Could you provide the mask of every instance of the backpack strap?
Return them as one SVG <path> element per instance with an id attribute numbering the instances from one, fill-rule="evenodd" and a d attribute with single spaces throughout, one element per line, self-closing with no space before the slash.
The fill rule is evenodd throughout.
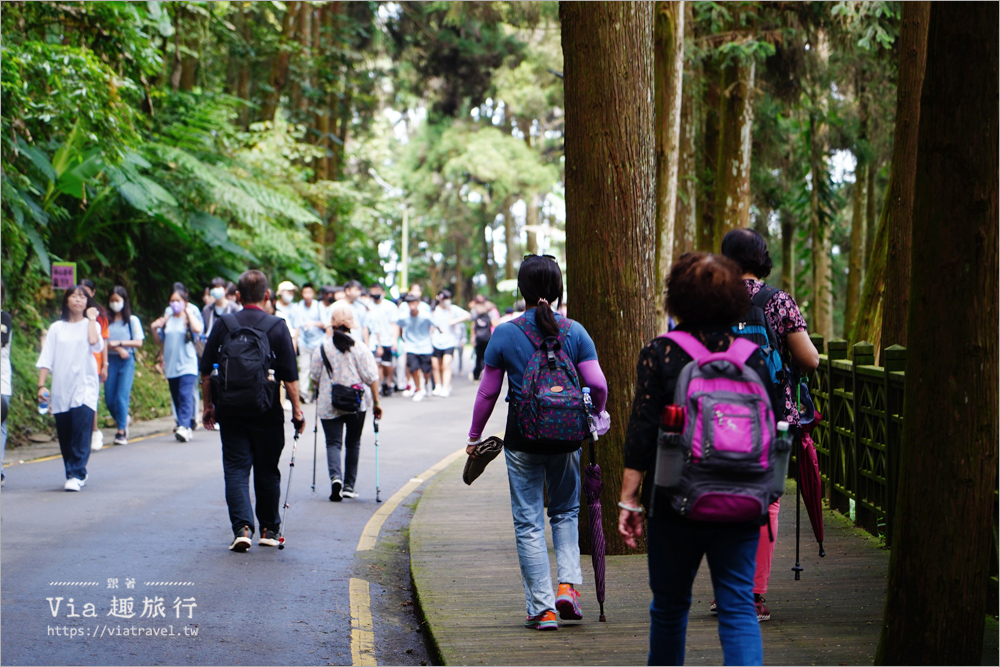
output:
<path id="1" fill-rule="evenodd" d="M 774 287 L 764 283 L 759 291 L 752 297 L 752 304 L 762 309 L 763 310 L 766 305 L 779 290 Z"/>
<path id="2" fill-rule="evenodd" d="M 674 330 L 660 336 L 675 342 L 683 350 L 696 361 L 711 354 L 699 340 L 689 333 L 676 330 Z"/>
<path id="3" fill-rule="evenodd" d="M 675 330 L 661 336 L 669 339 L 676 343 L 701 366 L 705 365 L 714 361 L 723 360 L 732 363 L 742 371 L 746 362 L 754 352 L 758 350 L 758 346 L 749 340 L 737 337 L 726 351 L 711 353 L 699 340 L 689 333 Z"/>
<path id="4" fill-rule="evenodd" d="M 523 315 L 510 321 L 510 322 L 520 329 L 536 349 L 540 348 L 545 341 L 535 327 L 529 322 L 525 315 Z"/>

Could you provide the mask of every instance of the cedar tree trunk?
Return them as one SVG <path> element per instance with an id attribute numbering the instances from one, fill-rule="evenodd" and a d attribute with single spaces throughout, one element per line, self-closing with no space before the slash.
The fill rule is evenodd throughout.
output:
<path id="1" fill-rule="evenodd" d="M 560 2 L 560 12 L 564 61 L 567 234 L 567 269 L 570 315 L 582 323 L 593 338 L 609 387 L 608 409 L 612 426 L 597 448 L 598 460 L 603 472 L 602 517 L 608 555 L 628 552 L 617 531 L 618 501 L 623 471 L 623 443 L 634 394 L 635 366 L 639 351 L 656 333 L 656 310 L 661 299 L 654 270 L 655 239 L 654 202 L 655 159 L 653 141 L 653 3 L 583 2 Z M 587 529 L 580 532 L 586 548 L 590 543 Z M 588 526 L 588 517 L 581 516 L 580 526 Z"/>
<path id="2" fill-rule="evenodd" d="M 277 53 L 274 57 L 268 81 L 268 91 L 260 111 L 259 120 L 266 121 L 272 121 L 280 99 L 281 94 L 286 84 L 290 58 L 294 45 L 294 39 L 301 2 L 292 1 L 287 3 L 287 9 L 282 24 L 282 33 Z"/>
<path id="3" fill-rule="evenodd" d="M 1000 57 L 996 30 L 1000 16 L 997 3 L 932 3 L 930 11 L 926 65 L 921 97 L 911 248 L 911 276 L 903 428 L 898 491 L 883 628 L 876 660 L 877 664 L 979 664 L 982 658 L 987 587 L 993 540 L 998 441 L 998 214 L 998 134 Z"/>
<path id="4" fill-rule="evenodd" d="M 755 79 L 755 62 L 751 61 L 746 64 L 729 64 L 723 68 L 722 73 L 718 126 L 719 130 L 718 160 L 716 166 L 715 195 L 716 218 L 711 252 L 718 252 L 725 234 L 736 228 L 749 228 L 751 199 L 750 184 L 753 113 L 752 95 Z"/>

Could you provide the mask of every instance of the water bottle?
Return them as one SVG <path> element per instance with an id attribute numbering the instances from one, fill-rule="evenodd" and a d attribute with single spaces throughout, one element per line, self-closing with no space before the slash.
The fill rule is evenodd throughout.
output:
<path id="1" fill-rule="evenodd" d="M 789 425 L 787 421 L 779 421 L 776 426 L 777 432 L 777 436 L 773 444 L 776 453 L 775 460 L 775 466 L 772 472 L 772 498 L 778 498 L 784 491 L 785 479 L 787 476 L 792 445 L 792 438 L 789 433 Z"/>
<path id="2" fill-rule="evenodd" d="M 594 441 L 598 440 L 597 429 L 594 414 L 594 408 L 591 397 L 591 391 L 589 387 L 583 387 L 582 389 L 583 399 L 588 428 Z"/>
<path id="3" fill-rule="evenodd" d="M 684 406 L 670 404 L 665 406 L 661 414 L 654 477 L 654 482 L 656 486 L 668 489 L 676 487 L 681 481 L 687 458 L 687 452 L 684 447 L 683 430 L 686 418 L 686 410 Z"/>
<path id="4" fill-rule="evenodd" d="M 49 413 L 50 399 L 50 394 L 48 389 L 43 388 L 42 395 L 42 400 L 39 402 L 38 409 L 39 414 L 43 415 Z"/>
<path id="5" fill-rule="evenodd" d="M 219 364 L 217 363 L 213 363 L 213 369 L 211 373 L 210 377 L 217 378 L 218 378 L 219 374 Z"/>

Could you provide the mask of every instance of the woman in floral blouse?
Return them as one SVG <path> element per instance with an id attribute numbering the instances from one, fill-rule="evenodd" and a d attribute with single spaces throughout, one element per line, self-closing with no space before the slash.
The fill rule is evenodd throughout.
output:
<path id="1" fill-rule="evenodd" d="M 808 334 L 806 322 L 793 298 L 784 291 L 776 290 L 763 307 L 765 318 L 777 338 L 779 352 L 786 367 L 793 365 L 801 372 L 808 372 L 819 366 L 818 353 Z M 748 229 L 737 229 L 726 234 L 721 245 L 721 254 L 735 261 L 741 268 L 747 289 L 751 299 L 766 286 L 764 279 L 771 273 L 772 263 L 765 241 L 758 232 Z M 777 537 L 780 500 L 769 506 L 770 527 L 762 527 L 758 547 L 754 585 L 754 594 L 759 621 L 770 620 L 770 611 L 765 602 L 775 544 Z M 791 383 L 784 383 L 784 420 L 790 424 L 793 433 L 799 434 L 800 418 L 796 401 L 793 397 Z M 715 611 L 714 600 L 711 611 Z"/>

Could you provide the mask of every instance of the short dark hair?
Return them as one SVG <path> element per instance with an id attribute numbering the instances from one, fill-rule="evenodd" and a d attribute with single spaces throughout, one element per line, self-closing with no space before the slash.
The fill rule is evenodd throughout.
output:
<path id="1" fill-rule="evenodd" d="M 402 301 L 407 303 L 418 302 L 421 300 L 417 297 L 415 295 L 407 293 L 403 298 Z"/>
<path id="2" fill-rule="evenodd" d="M 732 260 L 721 255 L 702 253 L 685 253 L 674 263 L 667 281 L 667 293 L 666 302 L 667 310 L 684 324 L 698 326 L 716 325 L 729 326 L 747 312 L 751 304 L 746 287 L 741 278 L 740 266 Z"/>
<path id="3" fill-rule="evenodd" d="M 172 284 L 171 294 L 178 293 L 186 302 L 189 297 L 189 293 L 185 285 L 181 282 L 176 282 Z"/>
<path id="4" fill-rule="evenodd" d="M 443 299 L 451 299 L 453 296 L 451 292 L 447 289 L 443 289 L 439 292 L 439 296 Z"/>
<path id="5" fill-rule="evenodd" d="M 231 281 L 227 281 L 226 288 L 227 296 L 231 295 L 235 295 L 236 289 L 237 289 L 236 284 Z"/>
<path id="6" fill-rule="evenodd" d="M 303 290 L 307 288 L 313 289 L 315 293 L 315 287 L 313 283 L 311 282 L 307 282 L 302 285 L 301 289 Z"/>
<path id="7" fill-rule="evenodd" d="M 377 283 L 373 283 L 369 288 L 369 291 L 375 289 L 382 289 L 384 292 L 384 286 L 380 283 L 375 282 Z"/>
<path id="8" fill-rule="evenodd" d="M 211 280 L 210 284 L 210 288 L 222 287 L 226 287 L 226 280 L 221 277 L 216 277 Z"/>
<path id="9" fill-rule="evenodd" d="M 259 303 L 264 301 L 268 288 L 268 282 L 265 274 L 257 270 L 248 270 L 241 274 L 238 280 L 237 290 L 239 291 L 243 305 Z"/>
<path id="10" fill-rule="evenodd" d="M 357 280 L 351 280 L 344 284 L 344 291 L 350 288 L 355 287 L 363 289 L 362 284 Z"/>
<path id="11" fill-rule="evenodd" d="M 732 230 L 726 234 L 722 241 L 720 250 L 721 254 L 735 261 L 741 267 L 741 274 L 750 273 L 761 279 L 766 278 L 771 272 L 773 264 L 768 252 L 766 242 L 762 236 L 754 230 L 741 228 Z"/>

